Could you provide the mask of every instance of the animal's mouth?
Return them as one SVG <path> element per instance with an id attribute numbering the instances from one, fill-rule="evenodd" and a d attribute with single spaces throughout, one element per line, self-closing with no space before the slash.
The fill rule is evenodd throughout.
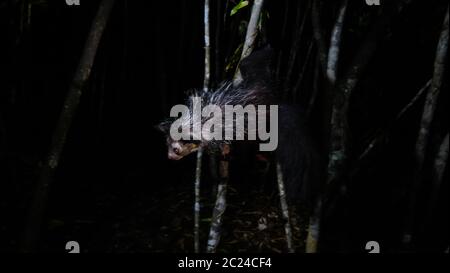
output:
<path id="1" fill-rule="evenodd" d="M 192 153 L 197 151 L 199 149 L 200 145 L 196 143 L 187 143 L 189 144 L 185 144 L 181 147 L 176 148 L 178 149 L 169 149 L 168 156 L 169 159 L 172 160 L 179 160 L 184 157 Z"/>
<path id="2" fill-rule="evenodd" d="M 176 153 L 169 153 L 168 155 L 168 159 L 173 160 L 179 160 L 185 156 L 174 154 Z"/>

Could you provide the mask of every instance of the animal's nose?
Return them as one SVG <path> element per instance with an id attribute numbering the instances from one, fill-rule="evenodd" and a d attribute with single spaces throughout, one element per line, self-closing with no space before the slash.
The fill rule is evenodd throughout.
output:
<path id="1" fill-rule="evenodd" d="M 173 147 L 173 152 L 178 155 L 182 152 L 181 151 L 180 148 L 176 147 L 174 149 Z"/>

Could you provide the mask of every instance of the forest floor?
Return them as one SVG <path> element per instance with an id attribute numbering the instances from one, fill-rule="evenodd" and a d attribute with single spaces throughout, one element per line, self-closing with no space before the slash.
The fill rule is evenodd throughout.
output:
<path id="1" fill-rule="evenodd" d="M 113 204 L 124 204 L 123 200 L 117 200 L 117 196 L 103 197 L 97 202 L 95 210 L 103 218 L 94 220 L 78 219 L 67 220 L 50 219 L 44 251 L 59 251 L 63 249 L 61 243 L 66 240 L 78 240 L 83 252 L 107 252 L 118 253 L 139 252 L 189 253 L 193 252 L 193 192 L 191 187 L 164 188 L 149 198 L 145 193 L 136 193 L 128 199 L 127 205 L 117 207 Z M 284 225 L 282 218 L 277 194 L 266 194 L 256 190 L 250 191 L 244 195 L 240 194 L 232 187 L 228 188 L 228 205 L 223 221 L 223 232 L 217 252 L 222 253 L 280 253 L 287 252 Z M 205 249 L 213 204 L 212 193 L 201 193 L 210 197 L 202 199 L 200 242 L 201 248 Z M 292 209 L 291 218 L 296 252 L 302 252 L 304 248 L 304 240 L 306 233 L 305 215 L 301 215 Z"/>

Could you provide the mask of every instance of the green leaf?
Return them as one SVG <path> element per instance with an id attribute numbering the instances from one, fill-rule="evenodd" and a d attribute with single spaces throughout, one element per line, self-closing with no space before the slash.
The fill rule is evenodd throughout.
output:
<path id="1" fill-rule="evenodd" d="M 225 69 L 227 73 L 231 70 L 235 68 L 236 67 L 242 53 L 243 45 L 243 43 L 242 42 L 234 52 L 232 56 Z"/>
<path id="2" fill-rule="evenodd" d="M 233 8 L 231 11 L 230 16 L 233 16 L 235 14 L 241 9 L 247 6 L 248 6 L 249 2 L 246 0 L 240 0 L 240 2 L 234 7 Z"/>

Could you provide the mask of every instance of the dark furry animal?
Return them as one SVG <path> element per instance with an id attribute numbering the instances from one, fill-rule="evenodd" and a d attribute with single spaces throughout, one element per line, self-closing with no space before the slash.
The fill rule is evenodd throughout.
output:
<path id="1" fill-rule="evenodd" d="M 320 185 L 318 172 L 319 162 L 319 157 L 300 108 L 297 106 L 280 103 L 276 98 L 272 81 L 272 72 L 271 68 L 272 50 L 267 48 L 260 51 L 257 51 L 241 62 L 241 72 L 243 80 L 237 87 L 230 83 L 224 83 L 218 89 L 207 92 L 197 92 L 192 95 L 200 96 L 203 104 L 215 104 L 220 106 L 229 105 L 258 105 L 279 104 L 278 117 L 278 146 L 276 152 L 276 157 L 281 166 L 286 186 L 288 197 L 291 201 L 302 201 L 311 204 L 315 197 Z M 169 134 L 170 126 L 173 120 L 168 120 L 158 125 L 158 129 L 166 135 L 168 148 L 168 159 L 178 160 L 195 151 L 201 146 L 208 150 L 211 146 L 215 147 L 220 146 L 220 143 L 209 141 L 174 141 Z M 188 99 L 189 108 L 192 109 L 192 105 Z M 192 123 L 189 119 L 186 123 Z"/>
<path id="2" fill-rule="evenodd" d="M 319 192 L 322 180 L 320 174 L 320 159 L 316 144 L 311 135 L 307 123 L 304 118 L 304 113 L 300 107 L 295 105 L 281 104 L 279 107 L 279 140 L 278 147 L 276 151 L 276 157 L 281 166 L 287 190 L 288 199 L 292 201 L 299 201 L 311 207 Z"/>

